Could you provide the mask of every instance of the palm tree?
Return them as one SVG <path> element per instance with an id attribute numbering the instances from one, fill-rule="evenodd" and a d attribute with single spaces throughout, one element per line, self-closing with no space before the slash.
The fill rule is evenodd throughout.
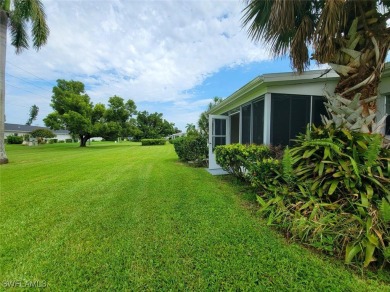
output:
<path id="1" fill-rule="evenodd" d="M 26 26 L 31 22 L 31 30 L 33 47 L 37 50 L 46 44 L 49 33 L 49 29 L 46 23 L 46 17 L 43 5 L 40 0 L 0 0 L 0 70 L 0 140 L 0 164 L 8 163 L 8 159 L 6 155 L 4 141 L 5 104 L 5 72 L 6 56 L 7 32 L 8 26 L 10 29 L 11 39 L 11 43 L 15 48 L 17 54 L 22 52 L 23 49 L 29 49 L 28 36 L 26 30 Z"/>
<path id="2" fill-rule="evenodd" d="M 312 58 L 321 64 L 328 63 L 340 77 L 334 95 L 329 98 L 328 109 L 334 119 L 344 115 L 337 113 L 337 107 L 347 107 L 354 99 L 359 105 L 356 110 L 359 118 L 355 120 L 350 116 L 343 120 L 350 128 L 365 132 L 371 132 L 375 130 L 374 120 L 376 109 L 376 98 L 381 75 L 390 44 L 390 29 L 386 23 L 390 17 L 390 0 L 310 0 L 306 1 L 262 0 L 246 0 L 247 5 L 243 12 L 242 22 L 244 26 L 248 26 L 248 33 L 252 40 L 256 42 L 262 40 L 269 44 L 271 52 L 276 56 L 281 56 L 289 54 L 292 66 L 300 73 L 307 69 Z M 308 46 L 312 46 L 313 53 L 310 58 Z"/>
<path id="3" fill-rule="evenodd" d="M 194 124 L 192 123 L 188 123 L 186 126 L 186 131 L 187 133 L 191 133 L 196 132 L 196 128 Z"/>
<path id="4" fill-rule="evenodd" d="M 208 135 L 209 129 L 209 117 L 208 112 L 214 107 L 223 101 L 223 98 L 219 97 L 214 97 L 210 103 L 209 102 L 208 107 L 206 111 L 202 112 L 199 118 L 198 123 L 199 130 L 201 134 L 203 134 Z"/>

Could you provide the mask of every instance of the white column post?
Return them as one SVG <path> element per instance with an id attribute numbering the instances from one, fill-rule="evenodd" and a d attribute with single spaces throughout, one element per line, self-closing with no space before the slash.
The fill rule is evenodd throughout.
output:
<path id="1" fill-rule="evenodd" d="M 271 142 L 270 133 L 271 135 L 271 93 L 267 93 L 265 94 L 264 103 L 264 123 L 263 142 L 264 144 L 269 145 Z"/>

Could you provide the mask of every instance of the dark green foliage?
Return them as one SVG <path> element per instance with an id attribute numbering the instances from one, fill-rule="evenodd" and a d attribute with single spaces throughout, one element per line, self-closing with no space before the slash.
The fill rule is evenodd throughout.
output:
<path id="1" fill-rule="evenodd" d="M 37 117 L 39 112 L 39 108 L 38 106 L 34 104 L 30 109 L 29 118 L 26 123 L 26 125 L 31 125 L 34 120 L 36 120 Z"/>
<path id="2" fill-rule="evenodd" d="M 55 112 L 49 114 L 44 120 L 46 126 L 56 130 L 63 129 L 69 130 L 71 134 L 76 135 L 80 138 L 80 146 L 86 146 L 86 142 L 89 138 L 94 136 L 99 125 L 99 121 L 103 112 L 104 106 L 100 104 L 93 106 L 89 96 L 85 92 L 85 88 L 83 82 L 75 81 L 57 80 L 57 85 L 53 87 L 52 101 L 51 105 Z"/>
<path id="3" fill-rule="evenodd" d="M 132 134 L 134 141 L 139 141 L 143 139 L 157 139 L 166 137 L 176 132 L 175 131 L 174 124 L 169 122 L 163 118 L 163 114 L 155 112 L 150 114 L 146 111 L 138 112 L 137 117 L 135 121 L 133 121 L 135 124 L 135 128 Z"/>
<path id="4" fill-rule="evenodd" d="M 325 128 L 313 128 L 297 138 L 295 147 L 286 152 L 281 162 L 282 166 L 268 167 L 269 172 L 273 172 L 264 178 L 258 179 L 252 175 L 251 180 L 254 185 L 259 188 L 259 195 L 258 200 L 262 214 L 268 218 L 269 224 L 276 224 L 291 236 L 315 247 L 340 256 L 344 254 L 346 263 L 357 262 L 366 266 L 375 261 L 382 263 L 390 260 L 387 256 L 390 239 L 390 225 L 388 219 L 388 208 L 390 201 L 389 185 L 390 181 L 389 170 L 390 160 L 388 151 L 381 149 L 382 136 L 351 132 L 345 129 L 337 130 L 330 126 Z M 256 167 L 260 170 L 269 166 L 258 161 Z"/>
<path id="5" fill-rule="evenodd" d="M 165 145 L 166 143 L 166 139 L 143 139 L 141 140 L 142 146 L 161 145 Z"/>
<path id="6" fill-rule="evenodd" d="M 53 138 L 57 136 L 51 131 L 47 129 L 36 129 L 31 132 L 31 136 L 35 138 Z"/>
<path id="7" fill-rule="evenodd" d="M 374 262 L 382 263 L 390 261 L 390 151 L 381 148 L 382 139 L 380 135 L 364 134 L 343 129 L 336 129 L 331 126 L 317 128 L 313 126 L 311 130 L 307 130 L 306 134 L 298 136 L 294 147 L 285 149 L 282 157 L 280 157 L 281 150 L 255 151 L 256 146 L 232 145 L 216 147 L 216 160 L 223 168 L 239 178 L 249 181 L 256 189 L 260 206 L 260 213 L 268 219 L 268 224 L 276 226 L 286 232 L 287 236 L 324 251 L 330 254 L 345 258 L 346 263 L 356 262 L 366 267 Z"/>
<path id="8" fill-rule="evenodd" d="M 226 171 L 234 175 L 240 179 L 244 180 L 246 172 L 249 169 L 250 165 L 260 160 L 271 157 L 271 152 L 268 146 L 260 145 L 262 146 L 254 145 L 231 144 L 229 145 L 217 146 L 215 149 L 216 158 L 216 162 Z"/>
<path id="9" fill-rule="evenodd" d="M 7 143 L 10 144 L 22 144 L 23 142 L 23 137 L 21 136 L 7 136 Z"/>
<path id="10" fill-rule="evenodd" d="M 207 109 L 203 112 L 202 112 L 200 116 L 197 124 L 199 129 L 199 131 L 201 134 L 208 135 L 209 131 L 209 116 L 208 112 L 213 108 L 219 104 L 223 101 L 223 98 L 219 97 L 214 97 L 210 103 L 208 105 Z"/>
<path id="11" fill-rule="evenodd" d="M 193 162 L 198 165 L 202 166 L 206 164 L 208 156 L 208 152 L 207 137 L 204 135 L 197 134 L 178 138 L 173 140 L 174 149 L 180 160 L 188 162 Z"/>

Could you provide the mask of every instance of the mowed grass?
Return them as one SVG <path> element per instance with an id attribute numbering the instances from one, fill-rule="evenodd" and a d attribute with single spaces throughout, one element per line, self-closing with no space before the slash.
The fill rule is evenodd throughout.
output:
<path id="1" fill-rule="evenodd" d="M 96 142 L 86 148 L 80 148 L 75 144 L 61 144 L 30 147 L 9 145 L 7 149 L 10 163 L 1 167 L 0 246 L 0 289 L 13 281 L 24 283 L 43 282 L 52 290 L 70 291 L 75 290 L 146 290 L 165 291 L 188 290 L 205 291 L 209 290 L 292 291 L 390 291 L 390 285 L 374 278 L 369 279 L 359 276 L 340 263 L 312 252 L 297 245 L 288 243 L 243 206 L 248 202 L 238 194 L 240 188 L 231 184 L 224 178 L 211 176 L 203 169 L 192 168 L 179 163 L 171 145 L 143 147 L 137 144 L 125 143 L 116 144 Z"/>

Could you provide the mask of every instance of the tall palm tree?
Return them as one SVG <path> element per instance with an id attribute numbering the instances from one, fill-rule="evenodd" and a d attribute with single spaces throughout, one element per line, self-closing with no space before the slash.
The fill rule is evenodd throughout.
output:
<path id="1" fill-rule="evenodd" d="M 201 113 L 201 114 L 198 121 L 198 125 L 200 133 L 203 134 L 208 135 L 209 129 L 209 118 L 208 111 L 209 111 L 214 107 L 223 101 L 223 98 L 219 97 L 214 97 L 210 103 L 208 105 L 208 109 Z"/>
<path id="2" fill-rule="evenodd" d="M 311 58 L 322 64 L 328 63 L 340 77 L 333 98 L 329 98 L 328 108 L 333 116 L 337 116 L 337 105 L 349 105 L 351 100 L 355 100 L 359 105 L 358 112 L 359 119 L 364 121 L 363 125 L 350 123 L 353 129 L 365 132 L 370 132 L 374 130 L 375 124 L 373 120 L 376 110 L 376 98 L 381 75 L 390 44 L 390 29 L 386 23 L 390 17 L 390 0 L 297 0 L 293 1 L 277 0 L 245 0 L 247 5 L 243 12 L 242 22 L 244 26 L 248 26 L 248 35 L 256 42 L 262 40 L 269 44 L 271 52 L 276 56 L 281 56 L 289 54 L 292 66 L 300 73 L 307 69 Z M 312 46 L 313 54 L 309 56 L 309 45 Z M 352 121 L 352 117 L 348 117 L 348 123 Z"/>
<path id="3" fill-rule="evenodd" d="M 15 47 L 17 55 L 29 47 L 28 40 L 28 35 L 26 29 L 27 25 L 31 22 L 31 31 L 33 47 L 37 50 L 46 44 L 49 33 L 49 29 L 46 23 L 46 17 L 43 5 L 40 0 L 0 0 L 0 88 L 0 164 L 8 163 L 8 159 L 5 151 L 4 138 L 5 106 L 5 74 L 6 56 L 7 34 L 7 29 L 10 28 L 11 40 L 11 44 Z"/>

